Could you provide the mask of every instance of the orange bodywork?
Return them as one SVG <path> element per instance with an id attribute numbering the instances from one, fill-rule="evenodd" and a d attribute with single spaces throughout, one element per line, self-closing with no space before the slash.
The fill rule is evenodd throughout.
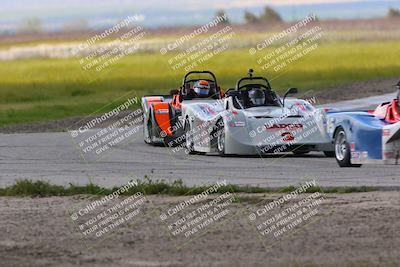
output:
<path id="1" fill-rule="evenodd" d="M 152 104 L 153 105 L 154 115 L 156 121 L 161 130 L 165 132 L 166 134 L 171 136 L 172 134 L 171 128 L 170 125 L 169 104 L 170 103 L 161 102 L 157 102 Z"/>
<path id="2" fill-rule="evenodd" d="M 224 98 L 225 93 L 223 89 L 222 88 L 218 88 L 220 89 L 220 94 L 221 98 Z"/>
<path id="3" fill-rule="evenodd" d="M 171 103 L 172 106 L 178 109 L 182 108 L 181 107 L 180 95 L 178 94 L 177 94 L 173 95 L 173 97 Z"/>
<path id="4" fill-rule="evenodd" d="M 148 96 L 150 97 L 145 97 L 147 105 L 148 106 L 149 106 L 153 103 L 159 102 L 163 102 L 163 98 L 158 96 Z"/>

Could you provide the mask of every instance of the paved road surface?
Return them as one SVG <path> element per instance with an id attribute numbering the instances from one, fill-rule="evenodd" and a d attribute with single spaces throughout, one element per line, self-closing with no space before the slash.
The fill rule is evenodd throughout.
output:
<path id="1" fill-rule="evenodd" d="M 83 160 L 79 151 L 74 144 L 69 133 L 0 134 L 0 186 L 13 184 L 17 179 L 49 180 L 53 183 L 66 185 L 70 183 L 85 184 L 91 181 L 102 186 L 112 186 L 121 185 L 133 178 L 142 178 L 146 175 L 153 179 L 165 179 L 169 180 L 182 179 L 189 185 L 211 183 L 219 179 L 227 179 L 230 183 L 241 184 L 246 184 L 277 187 L 275 186 L 295 185 L 304 179 L 316 178 L 322 186 L 354 186 L 361 185 L 391 187 L 400 187 L 400 177 L 399 166 L 387 166 L 371 165 L 360 168 L 339 168 L 334 159 L 324 157 L 322 153 L 313 153 L 303 156 L 293 156 L 243 157 L 222 158 L 217 156 L 187 156 L 182 152 L 172 153 L 171 149 L 148 146 L 142 142 L 141 130 L 128 144 L 122 144 L 104 153 L 102 157 L 94 161 L 87 162 Z M 352 102 L 346 102 L 346 107 L 352 108 Z M 370 106 L 372 101 L 367 101 Z"/>

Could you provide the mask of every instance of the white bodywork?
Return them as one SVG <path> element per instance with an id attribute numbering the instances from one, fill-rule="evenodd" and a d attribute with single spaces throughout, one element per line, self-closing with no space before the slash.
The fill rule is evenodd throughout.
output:
<path id="1" fill-rule="evenodd" d="M 244 109 L 236 108 L 233 104 L 232 96 L 221 100 L 201 99 L 182 103 L 182 115 L 181 119 L 184 126 L 189 122 L 193 133 L 193 150 L 199 152 L 212 152 L 216 151 L 215 138 L 215 129 L 222 124 L 216 122 L 223 121 L 223 129 L 225 145 L 225 154 L 249 155 L 269 153 L 276 153 L 289 151 L 295 149 L 301 151 L 333 151 L 333 146 L 326 130 L 326 119 L 325 112 L 321 109 L 315 109 L 309 102 L 299 99 L 286 99 L 285 103 L 285 107 L 271 106 L 263 106 Z"/>

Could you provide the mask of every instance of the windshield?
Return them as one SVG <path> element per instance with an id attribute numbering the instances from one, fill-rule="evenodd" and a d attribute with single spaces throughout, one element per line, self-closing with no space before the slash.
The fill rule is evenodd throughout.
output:
<path id="1" fill-rule="evenodd" d="M 185 86 L 185 90 L 183 96 L 184 100 L 189 100 L 202 98 L 215 99 L 220 99 L 220 94 L 215 82 L 210 80 L 205 79 L 203 80 L 191 80 L 186 82 L 184 86 Z"/>
<path id="2" fill-rule="evenodd" d="M 271 90 L 266 89 L 261 86 L 254 85 L 248 86 L 242 90 L 240 90 L 237 100 L 239 108 L 243 108 L 245 109 L 255 107 L 270 106 L 281 107 L 280 101 L 276 94 Z"/>

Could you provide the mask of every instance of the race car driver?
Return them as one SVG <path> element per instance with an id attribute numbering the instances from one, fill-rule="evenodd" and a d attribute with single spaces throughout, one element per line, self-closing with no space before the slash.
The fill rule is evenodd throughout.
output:
<path id="1" fill-rule="evenodd" d="M 257 106 L 264 105 L 265 103 L 265 96 L 264 91 L 258 88 L 254 88 L 250 90 L 249 91 L 249 96 L 250 102 L 252 106 Z"/>
<path id="2" fill-rule="evenodd" d="M 196 97 L 203 98 L 205 98 L 209 96 L 210 88 L 209 82 L 205 80 L 200 80 L 196 82 L 195 82 L 193 86 L 193 90 L 195 93 Z"/>

